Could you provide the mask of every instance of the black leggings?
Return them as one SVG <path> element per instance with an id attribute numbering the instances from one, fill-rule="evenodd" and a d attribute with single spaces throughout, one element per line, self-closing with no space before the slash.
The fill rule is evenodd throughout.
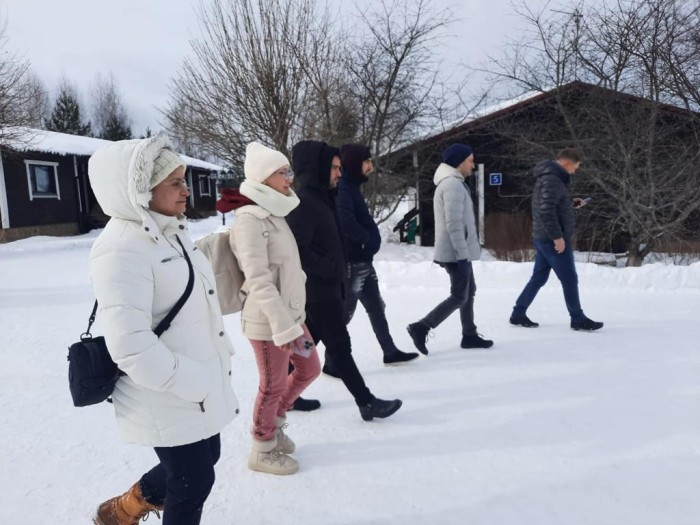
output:
<path id="1" fill-rule="evenodd" d="M 220 435 L 217 434 L 207 439 L 186 445 L 171 447 L 154 447 L 160 463 L 144 475 L 140 482 L 143 495 L 148 502 L 155 505 L 164 505 L 162 525 L 199 525 L 204 503 L 209 496 L 215 480 L 214 466 L 220 457 Z"/>

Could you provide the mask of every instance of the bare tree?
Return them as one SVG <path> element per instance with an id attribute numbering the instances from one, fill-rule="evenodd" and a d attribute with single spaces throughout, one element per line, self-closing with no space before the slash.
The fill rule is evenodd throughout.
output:
<path id="1" fill-rule="evenodd" d="M 193 43 L 193 54 L 175 80 L 170 105 L 164 109 L 168 129 L 178 140 L 206 147 L 240 169 L 246 145 L 250 140 L 263 140 L 288 155 L 291 144 L 302 138 L 325 140 L 336 144 L 357 140 L 369 144 L 376 158 L 426 124 L 441 101 L 437 87 L 437 66 L 433 53 L 438 32 L 447 24 L 447 13 L 433 9 L 434 0 L 384 0 L 369 11 L 361 12 L 351 30 L 346 30 L 330 15 L 327 7 L 316 0 L 212 0 L 200 5 L 200 21 L 204 37 Z M 378 204 L 379 187 L 374 185 L 371 202 Z"/>
<path id="2" fill-rule="evenodd" d="M 31 117 L 27 125 L 33 128 L 43 128 L 50 115 L 51 109 L 49 94 L 43 82 L 40 77 L 30 70 L 27 74 L 26 79 L 26 89 L 32 100 L 31 104 L 36 108 L 30 112 Z"/>
<path id="3" fill-rule="evenodd" d="M 111 73 L 106 78 L 99 73 L 95 78 L 92 88 L 92 124 L 95 135 L 108 140 L 120 140 L 132 138 L 131 127 L 131 120 L 123 103 L 121 94 Z"/>
<path id="4" fill-rule="evenodd" d="M 214 0 L 200 4 L 199 16 L 203 37 L 192 43 L 193 57 L 188 58 L 173 84 L 171 102 L 164 112 L 167 127 L 175 134 L 192 135 L 237 169 L 241 168 L 246 144 L 252 140 L 264 141 L 287 155 L 296 130 L 300 129 L 301 116 L 309 89 L 309 81 L 300 61 L 305 55 L 304 51 L 317 36 L 326 34 L 316 15 L 316 0 Z"/>
<path id="5" fill-rule="evenodd" d="M 31 138 L 24 127 L 38 127 L 42 117 L 42 102 L 45 96 L 43 88 L 29 72 L 29 62 L 7 49 L 8 42 L 5 33 L 6 26 L 4 20 L 0 20 L 0 144 L 10 144 L 17 145 Z"/>
<path id="6" fill-rule="evenodd" d="M 300 136 L 325 141 L 332 144 L 341 144 L 354 141 L 357 137 L 359 124 L 359 109 L 352 89 L 350 85 L 352 81 L 345 66 L 345 61 L 353 45 L 347 30 L 336 19 L 332 18 L 327 9 L 318 9 L 317 24 L 313 37 L 307 40 L 306 47 L 302 48 L 288 41 L 307 80 L 307 95 L 301 117 L 301 125 Z"/>
<path id="7" fill-rule="evenodd" d="M 393 168 L 382 164 L 383 155 L 435 125 L 445 103 L 444 93 L 439 89 L 444 85 L 439 76 L 439 63 L 435 58 L 441 30 L 447 26 L 450 18 L 449 11 L 437 9 L 433 0 L 381 0 L 368 10 L 360 12 L 359 17 L 363 23 L 347 56 L 345 64 L 349 73 L 348 81 L 353 93 L 359 117 L 358 139 L 369 145 L 377 162 L 377 173 L 390 172 Z M 384 219 L 393 213 L 408 187 L 406 179 L 400 181 L 395 178 L 380 178 L 374 177 L 366 191 L 370 208 L 373 213 L 383 210 Z M 390 189 L 387 184 L 396 186 Z"/>
<path id="8" fill-rule="evenodd" d="M 619 93 L 610 97 L 598 91 L 577 101 L 563 95 L 556 97 L 556 111 L 562 122 L 558 130 L 545 129 L 536 123 L 527 130 L 511 130 L 520 142 L 534 151 L 551 154 L 556 146 L 574 144 L 584 151 L 587 160 L 582 171 L 593 184 L 600 227 L 606 228 L 614 238 L 627 238 L 628 265 L 637 265 L 665 238 L 675 238 L 682 234 L 686 220 L 700 208 L 700 174 L 695 167 L 700 159 L 700 115 L 690 110 L 698 107 L 696 85 L 699 55 L 691 50 L 696 46 L 699 6 L 690 0 L 643 0 L 629 2 L 618 1 L 587 8 L 574 3 L 569 9 L 532 11 L 524 1 L 519 11 L 532 29 L 530 40 L 513 43 L 505 60 L 500 60 L 496 75 L 510 80 L 522 90 L 548 90 L 578 79 Z"/>

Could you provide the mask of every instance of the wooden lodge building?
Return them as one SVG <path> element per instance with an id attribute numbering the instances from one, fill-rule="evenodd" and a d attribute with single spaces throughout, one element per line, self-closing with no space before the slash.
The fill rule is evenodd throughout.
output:
<path id="1" fill-rule="evenodd" d="M 25 138 L 17 143 L 0 147 L 0 242 L 7 242 L 36 235 L 71 235 L 87 232 L 96 227 L 103 227 L 108 219 L 101 211 L 90 186 L 87 170 L 89 157 L 98 149 L 109 142 L 101 139 L 71 135 L 35 129 L 26 129 Z M 186 174 L 191 192 L 187 215 L 191 217 L 203 217 L 215 214 L 216 179 L 223 170 L 221 166 L 183 155 L 187 168 Z"/>
<path id="2" fill-rule="evenodd" d="M 540 160 L 554 158 L 557 151 L 565 147 L 579 147 L 585 156 L 581 169 L 572 179 L 572 196 L 592 197 L 595 204 L 577 211 L 577 249 L 616 252 L 625 251 L 627 239 L 618 233 L 611 234 L 609 217 L 616 215 L 610 201 L 586 176 L 587 168 L 605 169 L 620 147 L 615 141 L 628 140 L 631 144 L 633 133 L 642 134 L 631 126 L 621 124 L 623 138 L 614 136 L 614 129 L 610 123 L 617 115 L 648 111 L 651 102 L 645 99 L 581 82 L 573 82 L 547 92 L 536 92 L 479 112 L 475 115 L 443 130 L 426 136 L 396 150 L 382 158 L 382 165 L 389 173 L 407 178 L 407 183 L 417 189 L 418 232 L 422 246 L 432 246 L 434 242 L 433 199 L 434 190 L 433 175 L 441 160 L 441 152 L 452 142 L 468 143 L 474 150 L 475 164 L 484 164 L 485 246 L 498 250 L 499 244 L 527 248 L 531 247 L 531 195 L 534 182 L 531 169 Z M 661 156 L 663 140 L 686 143 L 689 152 L 700 156 L 696 134 L 700 116 L 685 109 L 658 103 L 661 126 L 676 126 L 672 134 L 665 128 L 661 130 L 657 161 L 660 167 L 665 164 Z M 468 179 L 477 206 L 475 176 Z M 499 174 L 501 185 L 491 185 L 492 174 Z M 603 220 L 597 214 L 606 206 L 607 219 Z M 607 112 L 613 114 L 613 118 L 603 119 Z"/>

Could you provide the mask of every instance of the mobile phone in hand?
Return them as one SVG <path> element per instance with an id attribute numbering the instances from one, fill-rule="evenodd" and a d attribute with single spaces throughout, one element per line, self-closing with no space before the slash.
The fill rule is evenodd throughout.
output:
<path id="1" fill-rule="evenodd" d="M 294 344 L 293 352 L 303 357 L 308 358 L 311 354 L 314 347 L 314 343 L 310 340 L 303 336 Z"/>
<path id="2" fill-rule="evenodd" d="M 588 204 L 592 199 L 591 197 L 586 197 L 588 198 L 575 198 L 574 201 L 574 209 L 578 209 Z"/>

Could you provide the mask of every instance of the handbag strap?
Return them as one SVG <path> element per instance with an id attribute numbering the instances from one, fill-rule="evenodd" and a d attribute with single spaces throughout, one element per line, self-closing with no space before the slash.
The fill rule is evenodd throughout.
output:
<path id="1" fill-rule="evenodd" d="M 189 256 L 184 246 L 176 234 L 176 240 L 182 249 L 184 258 L 185 258 L 188 265 L 189 273 L 188 283 L 183 294 L 175 305 L 165 318 L 160 322 L 154 330 L 155 334 L 159 337 L 165 331 L 170 327 L 172 321 L 187 301 L 193 289 L 194 281 L 194 270 Z"/>
<path id="2" fill-rule="evenodd" d="M 81 341 L 91 339 L 92 337 L 91 332 L 90 334 L 91 327 L 95 321 L 98 303 L 96 299 L 93 308 L 89 318 L 89 322 L 88 326 L 86 330 L 80 337 Z"/>
<path id="3" fill-rule="evenodd" d="M 168 314 L 155 328 L 154 332 L 158 337 L 169 328 L 173 320 L 182 308 L 189 298 L 193 289 L 194 283 L 194 273 L 193 266 L 187 251 L 177 235 L 175 235 L 177 241 L 182 249 L 184 257 L 188 265 L 189 274 L 187 284 L 184 292 L 177 302 Z M 89 319 L 89 323 L 86 332 L 80 335 L 81 340 L 92 339 L 90 331 L 95 319 L 98 306 L 98 302 L 96 299 Z"/>

